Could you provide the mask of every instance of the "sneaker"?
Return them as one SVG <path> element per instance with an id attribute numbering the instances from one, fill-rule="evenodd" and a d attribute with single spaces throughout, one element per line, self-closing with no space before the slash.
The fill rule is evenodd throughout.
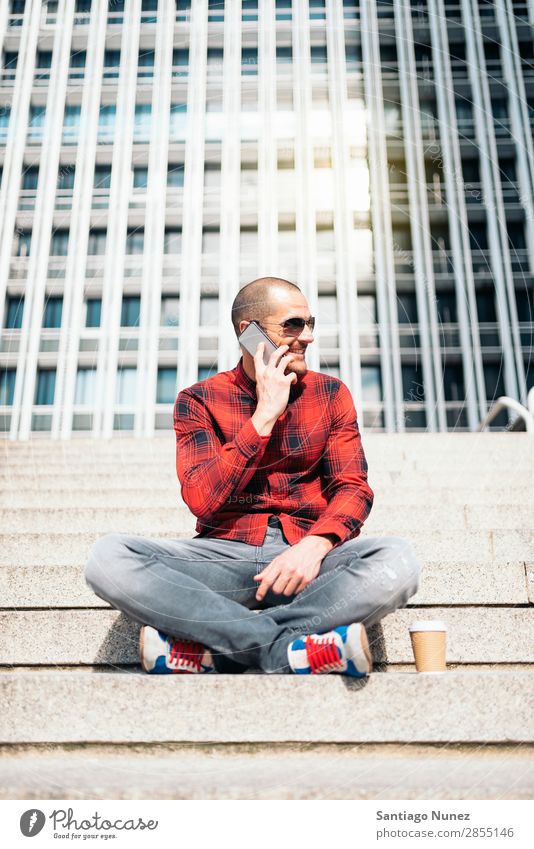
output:
<path id="1" fill-rule="evenodd" d="M 158 674 L 187 673 L 191 674 L 215 672 L 212 655 L 202 644 L 188 640 L 171 637 L 148 625 L 143 625 L 140 630 L 139 645 L 141 665 L 147 673 Z"/>
<path id="2" fill-rule="evenodd" d="M 292 671 L 297 674 L 317 674 L 334 672 L 353 677 L 366 677 L 372 669 L 372 660 L 365 628 L 362 623 L 354 623 L 349 625 L 341 626 L 323 634 L 312 634 L 295 640 L 288 646 L 288 659 Z"/>

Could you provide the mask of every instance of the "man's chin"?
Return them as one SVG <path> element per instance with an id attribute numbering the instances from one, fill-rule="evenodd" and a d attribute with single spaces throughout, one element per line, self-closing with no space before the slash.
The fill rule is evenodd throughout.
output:
<path id="1" fill-rule="evenodd" d="M 307 371 L 307 365 L 304 358 L 301 358 L 298 363 L 290 363 L 286 368 L 285 374 L 296 373 L 297 377 L 301 377 L 305 375 Z"/>

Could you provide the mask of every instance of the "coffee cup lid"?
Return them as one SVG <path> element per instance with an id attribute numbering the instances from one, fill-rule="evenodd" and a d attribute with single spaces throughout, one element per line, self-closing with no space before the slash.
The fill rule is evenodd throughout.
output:
<path id="1" fill-rule="evenodd" d="M 409 627 L 409 632 L 426 631 L 447 631 L 447 625 L 444 621 L 440 620 L 419 620 L 412 623 Z"/>

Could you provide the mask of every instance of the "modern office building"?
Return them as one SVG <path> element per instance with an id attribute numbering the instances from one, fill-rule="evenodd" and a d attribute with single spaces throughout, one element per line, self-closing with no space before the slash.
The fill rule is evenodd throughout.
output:
<path id="1" fill-rule="evenodd" d="M 308 349 L 308 367 L 341 376 L 354 394 L 362 430 L 475 430 L 495 397 L 506 394 L 524 403 L 534 380 L 532 353 L 534 262 L 534 0 L 360 0 L 57 0 L 13 0 L 0 3 L 0 167 L 0 427 L 12 437 L 132 434 L 150 435 L 170 429 L 175 391 L 217 371 L 233 368 L 241 356 L 230 321 L 230 304 L 241 285 L 263 274 L 289 278 L 301 286 L 317 319 L 315 343 Z"/>

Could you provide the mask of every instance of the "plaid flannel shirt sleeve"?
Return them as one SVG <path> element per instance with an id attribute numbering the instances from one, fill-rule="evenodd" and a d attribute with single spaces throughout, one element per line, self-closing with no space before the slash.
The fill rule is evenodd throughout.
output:
<path id="1" fill-rule="evenodd" d="M 232 441 L 222 444 L 215 430 L 213 419 L 201 400 L 184 389 L 178 395 L 174 409 L 174 428 L 176 436 L 176 468 L 181 487 L 182 498 L 194 515 L 201 519 L 209 519 L 221 509 L 230 496 L 242 491 L 257 469 L 270 436 L 260 436 L 249 418 L 239 430 Z"/>
<path id="2" fill-rule="evenodd" d="M 322 473 L 325 479 L 328 504 L 321 516 L 308 531 L 306 535 L 327 534 L 336 534 L 339 538 L 339 544 L 358 536 L 361 528 L 371 510 L 374 498 L 374 494 L 367 481 L 367 473 L 368 467 L 361 441 L 356 412 L 350 391 L 342 382 L 333 403 L 332 418 L 332 429 L 327 442 L 322 463 Z"/>

